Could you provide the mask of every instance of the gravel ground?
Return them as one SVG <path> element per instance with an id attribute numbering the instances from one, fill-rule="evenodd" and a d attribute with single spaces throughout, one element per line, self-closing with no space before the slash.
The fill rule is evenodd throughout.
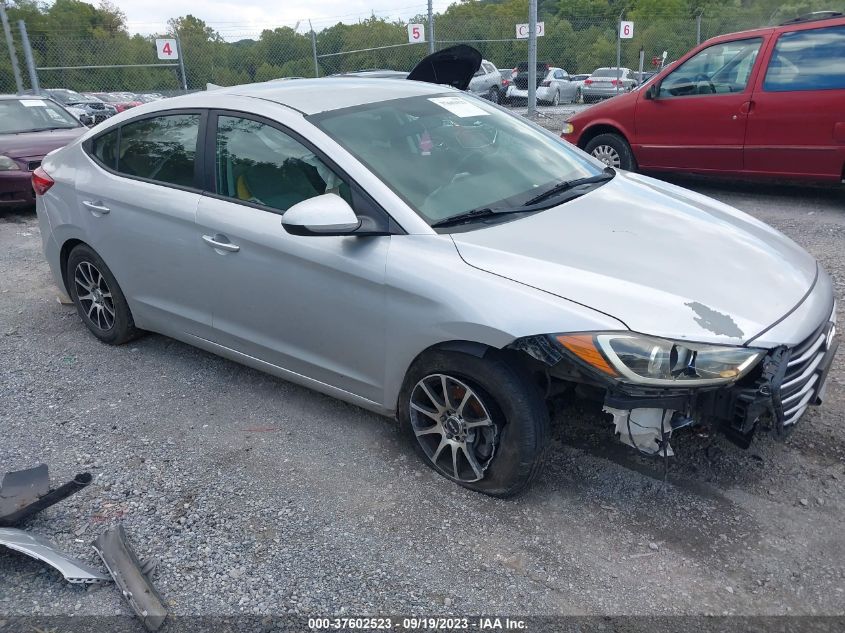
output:
<path id="1" fill-rule="evenodd" d="M 546 473 L 529 492 L 512 501 L 493 500 L 458 488 L 428 470 L 398 436 L 391 421 L 154 334 L 117 349 L 99 344 L 84 328 L 72 307 L 59 305 L 43 256 L 33 210 L 0 215 L 0 465 L 4 471 L 48 463 L 55 483 L 89 470 L 96 480 L 88 489 L 32 518 L 24 527 L 53 539 L 69 553 L 100 567 L 90 543 L 106 526 L 122 520 L 139 555 L 161 558 L 155 582 L 174 614 L 471 614 L 842 614 L 845 603 L 845 345 L 831 371 L 827 404 L 812 409 L 788 443 L 759 435 L 750 451 L 741 451 L 720 438 L 690 433 L 676 436 L 668 483 L 662 484 L 662 462 L 644 459 L 613 441 L 611 425 L 593 409 L 575 401 L 556 416 L 552 455 Z M 841 189 L 738 184 L 688 178 L 674 180 L 734 205 L 776 226 L 810 251 L 833 276 L 841 305 L 845 305 L 845 198 Z M 113 588 L 70 586 L 51 568 L 3 548 L 0 552 L 0 618 L 28 614 L 128 614 L 128 606 Z"/>

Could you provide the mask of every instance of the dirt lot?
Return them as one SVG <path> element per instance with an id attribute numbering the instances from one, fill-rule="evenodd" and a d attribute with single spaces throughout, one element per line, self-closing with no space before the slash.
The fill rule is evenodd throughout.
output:
<path id="1" fill-rule="evenodd" d="M 761 435 L 746 453 L 717 437 L 679 433 L 667 485 L 662 484 L 662 463 L 641 458 L 613 440 L 611 424 L 595 411 L 575 401 L 555 419 L 554 451 L 545 474 L 528 493 L 513 501 L 494 500 L 457 488 L 422 465 L 386 419 L 153 334 L 117 349 L 100 344 L 87 332 L 71 307 L 59 305 L 42 253 L 34 211 L 0 215 L 0 464 L 5 471 L 47 462 L 56 481 L 89 469 L 96 477 L 92 487 L 32 519 L 25 527 L 49 536 L 72 554 L 99 566 L 89 542 L 107 525 L 121 519 L 140 554 L 160 557 L 156 584 L 175 614 L 594 614 L 843 614 L 845 588 L 845 345 L 833 365 L 826 405 L 811 410 L 787 444 Z M 676 179 L 680 183 L 728 202 L 779 228 L 818 258 L 835 279 L 841 314 L 845 292 L 845 194 L 840 190 Z M 114 589 L 69 586 L 57 573 L 29 558 L 3 550 L 0 554 L 0 615 L 130 613 Z"/>

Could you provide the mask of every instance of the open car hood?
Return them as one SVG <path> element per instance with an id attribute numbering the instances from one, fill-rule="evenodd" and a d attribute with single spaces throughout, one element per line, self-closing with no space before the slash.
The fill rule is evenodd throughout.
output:
<path id="1" fill-rule="evenodd" d="M 467 89 L 474 74 L 480 68 L 482 59 L 481 53 L 471 46 L 460 44 L 436 52 L 426 57 L 417 64 L 408 75 L 406 79 L 438 84 L 444 84 L 462 90 Z"/>

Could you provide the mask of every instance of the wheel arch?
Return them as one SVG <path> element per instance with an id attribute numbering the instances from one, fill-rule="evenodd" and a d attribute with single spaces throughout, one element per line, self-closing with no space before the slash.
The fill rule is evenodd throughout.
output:
<path id="1" fill-rule="evenodd" d="M 59 260 L 60 264 L 60 272 L 64 287 L 65 292 L 69 294 L 70 290 L 69 283 L 67 276 L 67 264 L 71 251 L 77 246 L 81 244 L 85 245 L 93 249 L 90 245 L 80 239 L 74 238 L 66 239 L 61 247 Z"/>
<path id="2" fill-rule="evenodd" d="M 624 132 L 620 126 L 609 122 L 601 122 L 589 126 L 580 136 L 578 140 L 578 147 L 583 150 L 592 139 L 601 134 L 610 133 L 616 134 L 622 137 L 631 146 L 629 136 Z"/>

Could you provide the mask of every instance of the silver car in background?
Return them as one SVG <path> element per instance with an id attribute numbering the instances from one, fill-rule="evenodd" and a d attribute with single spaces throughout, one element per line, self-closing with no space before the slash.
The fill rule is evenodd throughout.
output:
<path id="1" fill-rule="evenodd" d="M 503 101 L 505 97 L 505 91 L 502 85 L 502 78 L 501 71 L 493 64 L 486 60 L 482 60 L 480 67 L 475 73 L 470 81 L 468 91 L 495 103 L 499 103 Z"/>
<path id="2" fill-rule="evenodd" d="M 610 67 L 596 69 L 583 83 L 581 89 L 584 103 L 591 102 L 615 96 L 633 90 L 638 84 L 635 73 L 631 69 Z"/>
<path id="3" fill-rule="evenodd" d="M 577 85 L 570 80 L 570 75 L 563 69 L 555 67 L 544 68 L 543 64 L 538 64 L 536 98 L 539 103 L 556 106 L 562 103 L 575 103 L 578 95 Z M 527 64 L 520 64 L 515 70 L 516 74 L 507 91 L 507 96 L 510 101 L 528 100 L 528 81 Z"/>
<path id="4" fill-rule="evenodd" d="M 70 295 L 92 336 L 108 344 L 123 344 L 147 330 L 160 333 L 396 419 L 427 465 L 462 486 L 496 496 L 514 495 L 539 475 L 549 443 L 549 404 L 562 394 L 588 393 L 607 414 L 621 440 L 645 454 L 671 455 L 669 438 L 688 425 L 710 425 L 743 446 L 764 426 L 783 436 L 795 427 L 807 407 L 822 401 L 825 377 L 836 348 L 832 280 L 809 254 L 777 231 L 723 203 L 641 175 L 614 171 L 534 124 L 460 90 L 414 81 L 327 77 L 233 87 L 142 105 L 116 116 L 45 159 L 33 179 L 44 251 L 56 283 Z M 375 449 L 366 459 L 383 459 Z"/>

